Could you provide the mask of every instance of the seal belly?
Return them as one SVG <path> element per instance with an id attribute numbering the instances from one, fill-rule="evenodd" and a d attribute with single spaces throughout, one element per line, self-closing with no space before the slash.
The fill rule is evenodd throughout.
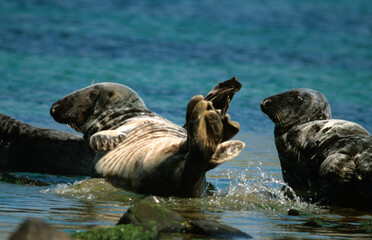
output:
<path id="1" fill-rule="evenodd" d="M 97 173 L 114 181 L 114 185 L 125 185 L 127 189 L 136 190 L 138 187 L 145 188 L 144 183 L 158 185 L 156 182 L 167 180 L 173 182 L 182 176 L 182 172 L 185 161 L 185 152 L 183 151 L 187 136 L 184 129 L 164 119 L 143 118 L 141 119 L 135 119 L 127 124 L 123 125 L 120 129 L 132 129 L 118 146 L 106 152 L 97 162 L 95 166 Z M 155 172 L 157 176 L 163 176 L 159 178 L 153 177 Z"/>

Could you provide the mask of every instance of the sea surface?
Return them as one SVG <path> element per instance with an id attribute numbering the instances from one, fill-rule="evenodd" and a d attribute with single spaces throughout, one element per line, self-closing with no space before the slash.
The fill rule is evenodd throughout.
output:
<path id="1" fill-rule="evenodd" d="M 333 117 L 357 122 L 372 133 L 372 0 L 186 0 L 141 0 L 0 0 L 0 112 L 38 127 L 58 129 L 73 132 L 69 127 L 55 122 L 48 113 L 53 102 L 76 90 L 100 82 L 118 82 L 131 87 L 141 96 L 150 109 L 180 125 L 185 122 L 185 109 L 190 98 L 195 95 L 208 93 L 218 82 L 237 76 L 243 87 L 233 100 L 229 112 L 233 120 L 239 121 L 242 129 L 235 138 L 246 142 L 246 147 L 240 156 L 207 173 L 208 180 L 216 188 L 212 196 L 193 199 L 163 198 L 169 207 L 191 218 L 213 219 L 241 230 L 258 239 L 331 239 L 371 238 L 370 226 L 372 221 L 372 213 L 351 209 L 325 208 L 305 203 L 297 199 L 287 200 L 280 190 L 284 185 L 273 137 L 273 124 L 260 110 L 259 103 L 266 97 L 289 89 L 302 87 L 316 89 L 326 96 L 332 108 Z M 49 184 L 45 186 L 36 186 L 0 181 L 0 239 L 6 239 L 24 219 L 31 217 L 42 219 L 68 233 L 99 227 L 114 226 L 123 213 L 144 196 L 113 188 L 101 180 L 75 176 L 60 176 L 31 173 L 11 173 L 12 176 L 37 180 Z M 326 222 L 322 227 L 306 226 L 314 219 Z M 302 212 L 301 216 L 288 216 L 288 210 L 293 208 Z"/>

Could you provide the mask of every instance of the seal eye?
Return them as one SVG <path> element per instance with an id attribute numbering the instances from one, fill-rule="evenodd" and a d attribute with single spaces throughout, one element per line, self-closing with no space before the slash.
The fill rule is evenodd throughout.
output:
<path id="1" fill-rule="evenodd" d="M 92 100 L 94 100 L 98 99 L 98 94 L 95 92 L 93 92 L 89 94 L 89 98 Z"/>
<path id="2" fill-rule="evenodd" d="M 109 91 L 108 94 L 109 99 L 110 98 L 113 97 L 114 93 L 113 91 Z"/>

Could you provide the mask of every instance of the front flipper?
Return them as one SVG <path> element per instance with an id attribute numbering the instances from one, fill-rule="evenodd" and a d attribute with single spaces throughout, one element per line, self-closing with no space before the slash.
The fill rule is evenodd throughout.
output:
<path id="1" fill-rule="evenodd" d="M 351 158 L 351 157 L 345 154 L 339 153 L 334 153 L 336 154 L 329 155 L 323 162 L 320 166 L 319 172 L 321 177 L 325 180 L 330 183 L 337 184 L 341 184 L 350 183 L 353 179 L 355 175 L 354 173 L 355 167 L 355 162 Z"/>
<path id="2" fill-rule="evenodd" d="M 126 136 L 127 133 L 123 131 L 113 130 L 103 130 L 105 131 L 100 131 L 92 135 L 90 139 L 90 145 L 94 150 L 101 151 L 109 150 L 114 148 L 119 144 L 125 140 Z"/>
<path id="3" fill-rule="evenodd" d="M 227 141 L 219 144 L 214 154 L 212 155 L 207 171 L 216 167 L 224 162 L 228 161 L 239 155 L 239 154 L 245 146 L 245 143 L 235 140 L 233 141 Z"/>
<path id="4" fill-rule="evenodd" d="M 349 197 L 354 198 L 350 192 L 354 187 L 352 187 L 355 180 L 355 163 L 353 159 L 349 156 L 345 154 L 339 153 L 335 153 L 327 157 L 320 166 L 319 172 L 320 176 L 320 190 L 315 189 L 316 193 L 319 191 L 317 198 L 321 201 L 328 201 L 342 203 L 343 201 L 347 202 L 350 200 Z"/>

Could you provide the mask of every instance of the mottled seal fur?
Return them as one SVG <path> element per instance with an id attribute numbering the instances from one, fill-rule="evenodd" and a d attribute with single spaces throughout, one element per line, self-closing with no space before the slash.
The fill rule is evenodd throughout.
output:
<path id="1" fill-rule="evenodd" d="M 363 127 L 350 121 L 331 119 L 331 110 L 327 100 L 321 93 L 310 89 L 294 89 L 264 99 L 261 103 L 261 109 L 275 124 L 275 141 L 280 160 L 284 180 L 300 195 L 312 201 L 333 204 L 367 208 L 371 208 L 372 198 L 372 137 Z"/>
<path id="2" fill-rule="evenodd" d="M 85 141 L 81 137 L 71 133 L 57 130 L 40 128 L 29 125 L 4 114 L 0 114 L 0 171 L 16 171 L 37 172 L 54 174 L 73 175 L 87 175 L 89 176 L 93 174 L 93 160 L 95 153 Z"/>
<path id="3" fill-rule="evenodd" d="M 51 108 L 51 114 L 57 122 L 68 124 L 76 130 L 84 134 L 84 138 L 97 153 L 95 160 L 95 169 L 98 175 L 106 178 L 116 185 L 135 192 L 145 194 L 191 196 L 200 196 L 204 190 L 205 172 L 238 155 L 245 144 L 239 141 L 229 141 L 239 130 L 239 124 L 230 120 L 227 110 L 233 95 L 242 87 L 238 80 L 234 78 L 218 84 L 206 97 L 206 101 L 201 95 L 192 98 L 188 104 L 186 116 L 186 123 L 184 128 L 173 123 L 146 108 L 145 104 L 135 91 L 124 85 L 113 83 L 99 83 L 77 91 L 56 102 Z"/>

